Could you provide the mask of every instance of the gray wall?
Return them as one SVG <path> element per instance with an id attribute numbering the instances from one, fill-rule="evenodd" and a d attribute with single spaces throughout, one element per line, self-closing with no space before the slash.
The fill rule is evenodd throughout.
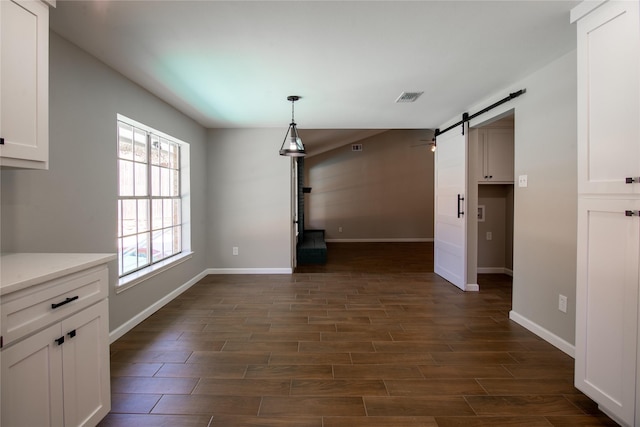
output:
<path id="1" fill-rule="evenodd" d="M 513 312 L 539 331 L 547 331 L 570 344 L 575 342 L 576 237 L 577 187 L 577 170 L 576 53 L 573 51 L 520 81 L 496 93 L 467 110 L 472 113 L 519 89 L 527 88 L 526 94 L 472 121 L 471 126 L 478 126 L 492 117 L 504 114 L 511 109 L 515 109 L 515 176 L 528 174 L 528 188 L 514 187 L 514 212 Z M 567 295 L 569 304 L 568 313 L 558 311 L 558 294 Z"/>
<path id="2" fill-rule="evenodd" d="M 392 130 L 358 141 L 364 147 L 362 152 L 353 152 L 350 144 L 318 155 L 305 158 L 305 185 L 312 187 L 312 193 L 305 195 L 307 229 L 325 229 L 326 238 L 332 240 L 420 240 L 433 239 L 434 196 L 433 192 L 434 174 L 434 157 L 429 145 L 433 132 L 429 130 Z"/>
<path id="3" fill-rule="evenodd" d="M 206 262 L 209 267 L 221 269 L 264 269 L 268 272 L 281 272 L 291 267 L 293 225 L 291 219 L 291 185 L 292 159 L 277 154 L 287 129 L 284 127 L 280 129 L 211 129 L 208 133 L 208 153 L 206 161 L 208 171 L 206 203 L 208 222 L 207 236 L 210 243 Z M 232 247 L 239 247 L 238 256 L 232 256 Z"/>
<path id="4" fill-rule="evenodd" d="M 478 205 L 485 206 L 485 220 L 478 223 L 478 256 L 477 265 L 479 269 L 485 268 L 512 269 L 513 225 L 513 185 L 506 185 L 487 184 L 478 186 Z M 491 232 L 492 240 L 486 240 L 486 232 Z"/>
<path id="5" fill-rule="evenodd" d="M 116 114 L 120 113 L 189 143 L 191 152 L 191 209 L 193 258 L 118 295 L 114 291 L 117 275 L 117 262 L 110 263 L 110 327 L 112 331 L 178 287 L 202 272 L 207 267 L 204 206 L 206 178 L 205 173 L 206 133 L 204 128 L 55 34 L 51 32 L 50 47 L 50 171 L 6 170 L 1 171 L 1 248 L 3 252 L 116 252 L 117 191 L 116 146 Z"/>

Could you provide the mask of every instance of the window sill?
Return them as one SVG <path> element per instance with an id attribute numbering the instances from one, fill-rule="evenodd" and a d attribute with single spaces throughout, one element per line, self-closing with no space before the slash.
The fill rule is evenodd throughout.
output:
<path id="1" fill-rule="evenodd" d="M 118 283 L 115 290 L 117 294 L 122 292 L 157 275 L 191 258 L 194 252 L 186 251 L 177 255 L 150 266 L 141 270 L 137 271 L 119 279 Z"/>

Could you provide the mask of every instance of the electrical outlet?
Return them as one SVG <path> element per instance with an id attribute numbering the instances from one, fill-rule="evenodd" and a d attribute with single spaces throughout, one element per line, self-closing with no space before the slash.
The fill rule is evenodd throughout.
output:
<path id="1" fill-rule="evenodd" d="M 237 247 L 233 247 L 232 249 L 232 253 L 235 257 L 236 256 L 239 254 L 239 248 Z"/>
<path id="2" fill-rule="evenodd" d="M 518 186 L 521 187 L 527 187 L 528 185 L 528 175 L 519 175 L 518 182 Z"/>
<path id="3" fill-rule="evenodd" d="M 338 232 L 341 233 L 342 233 L 343 230 L 342 227 L 338 227 Z"/>
<path id="4" fill-rule="evenodd" d="M 486 232 L 486 240 L 491 241 L 492 239 L 492 232 L 488 231 L 490 232 Z"/>
<path id="5" fill-rule="evenodd" d="M 559 296 L 558 304 L 558 308 L 561 312 L 566 313 L 567 311 L 567 297 L 561 294 Z"/>

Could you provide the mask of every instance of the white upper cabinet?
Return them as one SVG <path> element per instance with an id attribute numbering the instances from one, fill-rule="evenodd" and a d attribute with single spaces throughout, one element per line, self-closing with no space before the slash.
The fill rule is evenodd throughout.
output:
<path id="1" fill-rule="evenodd" d="M 0 137 L 4 143 L 0 145 L 0 166 L 24 168 L 48 169 L 48 90 L 49 6 L 41 1 L 13 0 L 2 0 L 0 4 Z"/>
<path id="2" fill-rule="evenodd" d="M 636 181 L 640 175 L 640 35 L 637 1 L 612 1 L 604 4 L 577 21 L 578 37 L 577 41 L 578 57 L 578 140 L 578 150 L 579 192 L 595 194 L 640 194 L 640 183 L 626 183 L 628 177 Z"/>
<path id="3" fill-rule="evenodd" d="M 477 169 L 477 179 L 479 183 L 494 183 L 498 184 L 513 183 L 514 179 L 514 136 L 513 129 L 503 128 L 478 129 L 478 139 L 479 149 Z"/>

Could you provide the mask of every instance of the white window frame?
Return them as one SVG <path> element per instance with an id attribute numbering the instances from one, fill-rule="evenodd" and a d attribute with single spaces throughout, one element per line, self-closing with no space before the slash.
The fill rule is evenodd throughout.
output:
<path id="1" fill-rule="evenodd" d="M 181 209 L 181 225 L 182 229 L 181 238 L 181 252 L 165 259 L 127 274 L 119 278 L 116 288 L 116 293 L 121 292 L 149 279 L 187 260 L 192 256 L 191 246 L 190 193 L 190 147 L 188 143 L 172 136 L 164 133 L 120 114 L 117 114 L 116 128 L 119 122 L 123 122 L 129 125 L 145 131 L 161 138 L 169 140 L 180 145 L 180 187 Z M 116 135 L 116 157 L 119 161 L 118 151 L 119 143 L 119 139 Z M 118 202 L 122 199 L 117 189 L 117 198 Z M 118 171 L 118 189 L 120 184 L 120 177 Z M 151 186 L 150 181 L 146 185 Z M 121 226 L 118 222 L 117 227 Z"/>

